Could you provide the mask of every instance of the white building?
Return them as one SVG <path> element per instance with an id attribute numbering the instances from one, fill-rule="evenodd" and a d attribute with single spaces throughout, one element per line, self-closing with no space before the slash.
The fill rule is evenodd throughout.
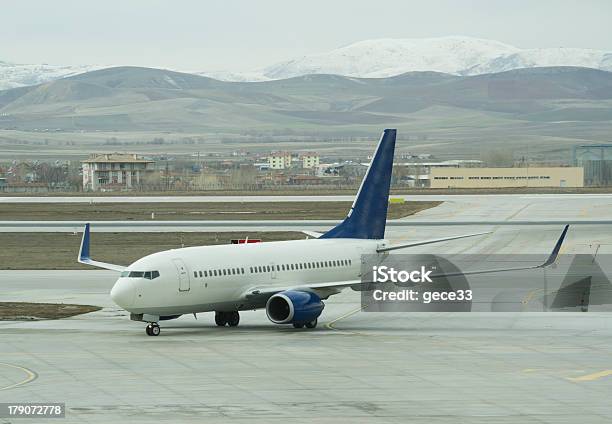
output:
<path id="1" fill-rule="evenodd" d="M 305 152 L 300 154 L 300 158 L 302 162 L 302 168 L 307 169 L 317 168 L 319 165 L 319 161 L 320 159 L 318 154 L 314 152 Z"/>
<path id="2" fill-rule="evenodd" d="M 140 184 L 145 174 L 153 172 L 155 162 L 144 158 L 140 158 L 135 154 L 111 153 L 113 154 L 93 154 L 86 160 L 82 161 L 83 167 L 83 191 L 99 191 L 105 189 L 128 189 Z"/>
<path id="3" fill-rule="evenodd" d="M 286 169 L 291 168 L 291 153 L 287 152 L 273 152 L 268 156 L 269 169 Z"/>

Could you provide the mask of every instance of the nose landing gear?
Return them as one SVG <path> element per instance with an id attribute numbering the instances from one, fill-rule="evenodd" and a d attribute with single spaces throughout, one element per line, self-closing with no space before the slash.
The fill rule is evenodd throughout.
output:
<path id="1" fill-rule="evenodd" d="M 157 336 L 159 335 L 161 330 L 159 325 L 155 322 L 151 323 L 149 323 L 146 327 L 146 334 L 149 336 Z"/>

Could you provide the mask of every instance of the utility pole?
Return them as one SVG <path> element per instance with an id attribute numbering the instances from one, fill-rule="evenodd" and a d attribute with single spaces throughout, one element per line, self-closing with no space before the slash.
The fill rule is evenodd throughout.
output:
<path id="1" fill-rule="evenodd" d="M 166 161 L 165 168 L 166 187 L 166 191 L 169 191 L 170 184 L 169 181 L 169 167 L 168 158 L 168 154 L 166 154 L 165 161 Z"/>

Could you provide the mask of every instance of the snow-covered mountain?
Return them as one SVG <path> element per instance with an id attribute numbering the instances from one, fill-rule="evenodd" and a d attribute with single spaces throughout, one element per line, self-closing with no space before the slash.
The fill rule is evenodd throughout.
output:
<path id="1" fill-rule="evenodd" d="M 569 48 L 548 48 L 544 49 L 527 49 L 508 55 L 502 55 L 484 64 L 478 64 L 471 68 L 468 68 L 458 73 L 465 75 L 471 75 L 501 72 L 513 69 L 539 67 L 570 66 L 585 67 L 609 71 L 612 71 L 612 52 L 607 52 L 598 50 Z"/>
<path id="2" fill-rule="evenodd" d="M 222 81 L 243 82 L 255 82 L 268 81 L 272 79 L 265 76 L 262 71 L 244 72 L 222 71 L 197 72 L 190 72 L 196 75 L 198 75 L 207 77 Z"/>
<path id="3" fill-rule="evenodd" d="M 416 39 L 382 39 L 361 41 L 329 52 L 303 57 L 274 65 L 264 69 L 264 75 L 269 78 L 276 79 L 316 73 L 328 73 L 359 77 L 388 77 L 411 71 L 434 71 L 446 73 L 457 73 L 461 70 L 472 67 L 476 64 L 486 63 L 503 55 L 511 55 L 517 53 L 518 49 L 500 42 L 462 37 L 444 37 L 442 38 Z"/>
<path id="4" fill-rule="evenodd" d="M 522 49 L 496 41 L 460 36 L 449 36 L 436 38 L 414 39 L 379 39 L 362 41 L 324 53 L 305 56 L 273 65 L 260 70 L 247 73 L 199 73 L 219 79 L 231 81 L 253 81 L 269 79 L 280 79 L 310 74 L 336 74 L 354 77 L 369 77 L 376 78 L 393 76 L 412 71 L 434 71 L 460 75 L 472 75 L 501 72 L 513 69 L 547 66 L 579 66 L 612 71 L 612 52 L 586 49 L 566 48 Z"/>
<path id="5" fill-rule="evenodd" d="M 37 65 L 33 64 L 17 64 L 0 61 L 0 90 L 38 84 L 68 76 L 86 72 L 97 69 L 103 68 L 103 66 L 93 66 L 89 65 L 75 66 L 65 66 L 42 64 Z"/>
<path id="6" fill-rule="evenodd" d="M 549 66 L 577 66 L 612 71 L 612 52 L 573 48 L 522 49 L 496 41 L 462 36 L 450 36 L 435 38 L 413 39 L 378 39 L 362 41 L 327 52 L 300 57 L 248 72 L 192 72 L 196 74 L 226 81 L 261 81 L 281 79 L 311 74 L 335 74 L 353 77 L 366 77 L 377 78 L 393 76 L 412 71 L 434 71 L 459 75 L 474 75 L 501 72 L 513 69 Z M 90 66 L 25 65 L 0 62 L 0 90 L 28 85 L 32 85 L 101 68 L 104 66 Z"/>

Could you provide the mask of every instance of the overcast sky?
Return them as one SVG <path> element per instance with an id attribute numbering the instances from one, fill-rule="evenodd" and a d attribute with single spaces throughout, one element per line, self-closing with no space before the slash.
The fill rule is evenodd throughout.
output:
<path id="1" fill-rule="evenodd" d="M 0 11 L 0 61 L 23 63 L 126 65 L 161 67 L 185 71 L 224 70 L 245 71 L 306 54 L 330 50 L 360 40 L 376 38 L 416 38 L 452 35 L 464 35 L 497 40 L 522 48 L 563 46 L 612 50 L 612 0 L 367 0 L 221 0 L 217 1 L 191 0 L 52 0 L 3 1 Z"/>

